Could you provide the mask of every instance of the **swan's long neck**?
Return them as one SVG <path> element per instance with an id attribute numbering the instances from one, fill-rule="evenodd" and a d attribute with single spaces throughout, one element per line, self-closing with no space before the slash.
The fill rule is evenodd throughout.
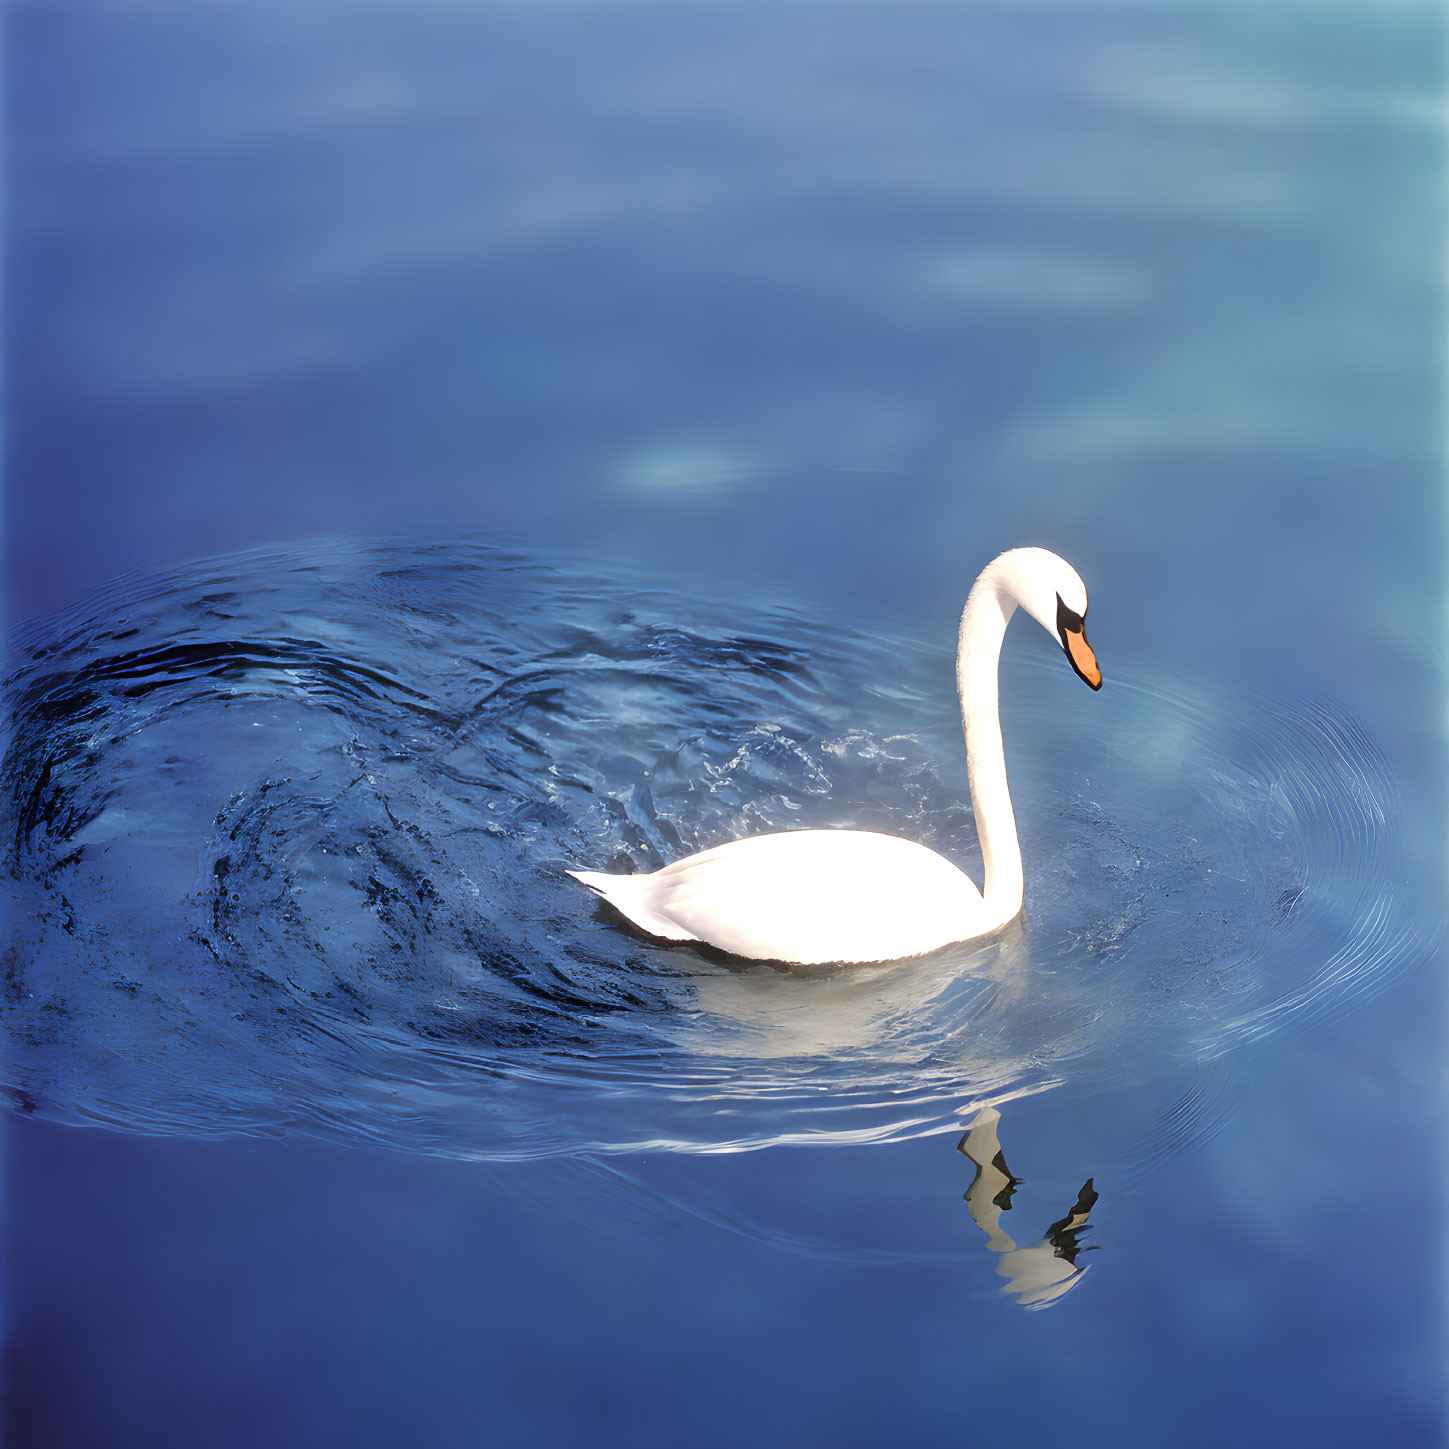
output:
<path id="1" fill-rule="evenodd" d="M 962 615 L 958 644 L 957 675 L 966 738 L 970 792 L 984 863 L 983 898 L 993 929 L 1013 919 L 1022 907 L 1024 882 L 1016 822 L 1008 786 L 998 707 L 998 665 L 1006 627 L 1018 604 L 988 569 L 972 587 Z"/>

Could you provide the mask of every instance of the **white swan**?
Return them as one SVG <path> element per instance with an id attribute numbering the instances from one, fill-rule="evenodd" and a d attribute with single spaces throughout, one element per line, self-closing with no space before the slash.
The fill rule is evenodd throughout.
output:
<path id="1" fill-rule="evenodd" d="M 1102 683 L 1096 659 L 1084 636 L 1087 593 L 1078 573 L 1057 555 L 1037 547 L 1002 553 L 983 570 L 969 593 L 960 623 L 957 674 L 966 739 L 969 783 L 984 863 L 984 887 L 981 891 L 955 864 L 916 842 L 876 832 L 810 829 L 755 836 L 705 850 L 650 873 L 616 875 L 583 870 L 567 872 L 602 896 L 640 929 L 665 940 L 702 942 L 744 958 L 804 964 L 859 963 L 907 958 L 992 933 L 1016 917 L 1023 902 L 1023 873 L 1014 813 L 1009 793 L 998 713 L 997 666 L 1007 624 L 1019 605 L 1059 640 L 1076 673 L 1096 691 Z"/>

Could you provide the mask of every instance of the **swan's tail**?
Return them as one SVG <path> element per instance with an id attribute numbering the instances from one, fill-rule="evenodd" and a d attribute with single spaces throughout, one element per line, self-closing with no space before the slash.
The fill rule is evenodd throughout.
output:
<path id="1" fill-rule="evenodd" d="M 654 908 L 650 898 L 652 894 L 652 873 L 629 875 L 614 875 L 601 872 L 567 870 L 567 874 L 597 893 L 635 925 L 646 933 L 671 941 L 693 941 L 699 938 Z"/>

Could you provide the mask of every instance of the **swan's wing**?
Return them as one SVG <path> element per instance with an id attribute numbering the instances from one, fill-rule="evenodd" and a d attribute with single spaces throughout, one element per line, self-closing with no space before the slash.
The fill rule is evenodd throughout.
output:
<path id="1" fill-rule="evenodd" d="M 810 830 L 752 837 L 699 853 L 645 876 L 613 877 L 576 873 L 643 929 L 667 939 L 695 939 L 747 958 L 809 963 L 880 961 L 917 955 L 974 935 L 982 914 L 980 893 L 956 866 L 918 843 L 870 832 Z"/>

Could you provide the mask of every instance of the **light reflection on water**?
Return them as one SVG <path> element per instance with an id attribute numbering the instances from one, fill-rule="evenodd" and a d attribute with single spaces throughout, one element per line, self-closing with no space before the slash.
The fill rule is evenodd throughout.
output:
<path id="1" fill-rule="evenodd" d="M 1109 686 L 1086 705 L 1018 629 L 1008 640 L 1002 708 L 1027 870 L 1026 918 L 997 937 L 910 962 L 830 969 L 760 966 L 642 940 L 615 926 L 561 872 L 578 861 L 634 869 L 761 829 L 827 825 L 892 830 L 923 841 L 978 873 L 949 654 L 830 627 L 792 611 L 727 609 L 477 544 L 387 547 L 339 545 L 214 561 L 159 580 L 138 579 L 28 633 L 3 781 L 17 821 L 9 852 L 13 892 L 37 929 L 9 958 L 5 1005 L 7 1087 L 24 1111 L 157 1133 L 306 1132 L 469 1158 L 731 1151 L 783 1143 L 888 1141 L 958 1129 L 980 1108 L 1067 1082 L 1087 1091 L 1161 1077 L 1275 1034 L 1326 1022 L 1416 956 L 1416 936 L 1395 903 L 1394 787 L 1370 742 L 1327 704 L 1272 708 L 1243 698 L 1203 699 L 1103 653 Z M 1139 1169 L 1208 1130 L 1226 1108 L 1195 1088 L 1132 1157 Z"/>

